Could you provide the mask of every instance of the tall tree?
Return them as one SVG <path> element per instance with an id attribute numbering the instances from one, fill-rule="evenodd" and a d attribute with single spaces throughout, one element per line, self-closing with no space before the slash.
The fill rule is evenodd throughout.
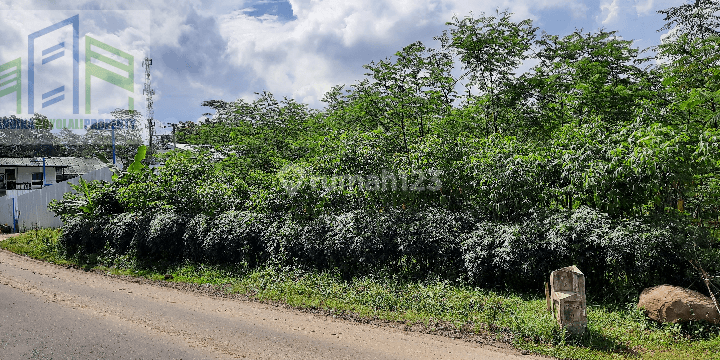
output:
<path id="1" fill-rule="evenodd" d="M 400 140 L 400 149 L 405 153 L 409 153 L 409 142 L 422 138 L 428 133 L 430 124 L 450 112 L 455 96 L 454 86 L 455 82 L 450 73 L 452 69 L 452 59 L 448 53 L 427 48 L 419 41 L 405 47 L 395 54 L 395 59 L 387 59 L 365 65 L 364 68 L 371 71 L 365 75 L 371 79 L 367 82 L 360 82 L 354 86 L 356 101 L 363 102 L 375 111 L 366 113 L 370 118 L 362 122 L 369 126 L 364 130 L 375 130 L 379 125 L 389 138 L 396 138 Z"/>
<path id="2" fill-rule="evenodd" d="M 507 11 L 500 12 L 496 11 L 498 17 L 481 15 L 479 18 L 467 17 L 460 19 L 454 16 L 452 21 L 446 24 L 451 28 L 444 31 L 442 36 L 438 37 L 442 44 L 443 48 L 459 56 L 464 73 L 459 79 L 467 79 L 468 94 L 473 86 L 479 89 L 485 109 L 490 131 L 496 132 L 498 128 L 498 118 L 501 114 L 500 99 L 503 92 L 514 90 L 515 72 L 522 62 L 528 58 L 537 28 L 532 26 L 532 21 L 528 19 L 516 23 L 510 19 L 512 14 Z"/>
<path id="3" fill-rule="evenodd" d="M 663 82 L 669 94 L 671 105 L 670 109 L 671 119 L 680 119 L 679 123 L 696 123 L 717 128 L 720 115 L 720 2 L 713 0 L 699 0 L 692 4 L 687 4 L 658 11 L 665 16 L 666 23 L 659 31 L 669 30 L 662 40 L 662 44 L 656 47 L 661 70 L 664 76 Z"/>
<path id="4" fill-rule="evenodd" d="M 528 77 L 533 92 L 534 106 L 546 127 L 553 128 L 574 121 L 580 124 L 585 121 L 600 121 L 604 123 L 616 125 L 635 121 L 634 116 L 643 99 L 651 96 L 651 92 L 647 89 L 645 69 L 639 67 L 650 59 L 639 57 L 639 49 L 632 47 L 632 41 L 619 39 L 614 31 L 608 32 L 602 29 L 594 33 L 584 33 L 580 29 L 565 37 L 544 34 L 538 42 L 537 58 L 539 62 Z"/>
<path id="5" fill-rule="evenodd" d="M 115 124 L 114 137 L 116 157 L 120 159 L 125 166 L 132 163 L 139 146 L 143 144 L 141 134 L 142 128 L 141 124 L 142 114 L 136 110 L 121 109 L 117 109 L 111 112 Z M 114 130 L 106 125 L 105 129 L 108 133 Z"/>
<path id="6" fill-rule="evenodd" d="M 233 102 L 218 100 L 206 101 L 202 104 L 215 110 L 214 114 L 206 113 L 207 119 L 199 126 L 182 126 L 178 132 L 179 141 L 191 144 L 201 144 L 213 146 L 223 152 L 241 154 L 247 168 L 268 170 L 274 168 L 277 159 L 294 160 L 299 159 L 307 153 L 306 145 L 300 140 L 307 135 L 306 127 L 308 119 L 317 113 L 306 105 L 286 97 L 279 101 L 269 92 L 257 93 L 258 98 L 250 103 L 240 98 Z"/>
<path id="7" fill-rule="evenodd" d="M 0 135 L 0 157 L 28 157 L 53 156 L 57 154 L 57 149 L 54 147 L 57 142 L 55 135 L 51 133 L 52 125 L 47 117 L 36 112 L 31 119 L 22 119 L 12 115 L 10 117 L 3 119 L 3 127 L 9 127 L 4 129 Z"/>
<path id="8" fill-rule="evenodd" d="M 693 39 L 705 39 L 714 35 L 720 35 L 720 2 L 716 0 L 695 0 L 694 2 L 688 3 L 678 6 L 656 11 L 664 16 L 665 25 L 657 31 L 663 31 L 670 30 L 668 35 L 670 41 L 683 35 L 687 35 Z"/>

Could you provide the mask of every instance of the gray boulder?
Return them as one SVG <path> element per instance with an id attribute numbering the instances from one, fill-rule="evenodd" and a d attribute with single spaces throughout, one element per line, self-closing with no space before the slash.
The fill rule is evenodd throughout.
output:
<path id="1" fill-rule="evenodd" d="M 661 322 L 682 322 L 703 320 L 714 323 L 720 324 L 720 316 L 711 298 L 698 292 L 680 287 L 668 285 L 661 285 L 643 290 L 640 296 L 638 307 L 643 308 L 650 319 Z"/>

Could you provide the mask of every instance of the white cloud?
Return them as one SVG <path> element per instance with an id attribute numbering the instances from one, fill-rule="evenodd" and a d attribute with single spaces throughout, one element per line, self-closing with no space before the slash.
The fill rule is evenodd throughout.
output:
<path id="1" fill-rule="evenodd" d="M 388 57 L 412 42 L 420 40 L 427 46 L 436 46 L 433 36 L 440 35 L 445 28 L 444 23 L 456 15 L 461 18 L 472 13 L 477 17 L 483 12 L 494 16 L 496 8 L 511 10 L 514 20 L 530 19 L 539 20 L 542 12 L 543 20 L 560 24 L 580 19 L 621 26 L 630 14 L 652 15 L 657 7 L 672 3 L 678 0 L 639 0 L 635 1 L 603 0 L 599 8 L 586 2 L 567 0 L 496 0 L 482 1 L 438 0 L 289 0 L 295 18 L 272 15 L 250 16 L 246 10 L 263 8 L 255 1 L 180 0 L 172 3 L 156 0 L 131 0 L 111 4 L 94 0 L 82 1 L 60 0 L 38 2 L 10 0 L 0 3 L 0 9 L 61 8 L 103 8 L 84 17 L 82 33 L 93 33 L 100 41 L 120 45 L 138 57 L 148 55 L 154 59 L 152 73 L 156 94 L 156 118 L 193 119 L 209 109 L 199 107 L 202 100 L 219 99 L 230 101 L 240 98 L 255 99 L 253 92 L 267 90 L 279 97 L 289 96 L 319 108 L 323 94 L 336 84 L 352 84 L 366 72 L 361 65 Z M 38 16 L 26 18 L 8 15 L 0 10 L 0 21 L 4 25 L 0 32 L 0 64 L 27 53 L 26 42 L 28 31 L 51 24 Z M 125 10 L 142 9 L 150 11 L 125 11 L 122 20 L 115 21 L 107 14 L 109 9 Z M 136 68 L 136 92 L 142 93 L 142 67 Z M 560 12 L 563 17 L 553 18 L 552 9 L 569 10 Z M 0 99 L 0 105 L 13 101 L 9 98 Z M 141 99 L 135 99 L 136 108 L 142 108 Z M 20 38 L 15 44 L 4 39 Z"/>
<path id="2" fill-rule="evenodd" d="M 469 14 L 471 4 L 477 16 L 479 10 L 493 12 L 496 7 L 508 6 L 523 13 L 527 13 L 526 7 L 499 1 L 470 4 L 459 1 L 400 1 L 378 0 L 374 1 L 290 0 L 297 20 L 286 23 L 251 17 L 240 11 L 218 17 L 220 32 L 227 41 L 229 58 L 236 66 L 246 66 L 252 68 L 255 74 L 262 77 L 269 90 L 274 93 L 289 93 L 300 101 L 307 101 L 313 106 L 319 106 L 323 94 L 336 84 L 350 84 L 361 77 L 365 71 L 361 65 L 390 56 L 413 41 L 421 40 L 430 46 L 436 45 L 431 36 L 440 35 L 444 22 L 448 21 L 454 13 L 461 17 Z"/>
<path id="3" fill-rule="evenodd" d="M 583 19 L 587 17 L 587 13 L 589 9 L 588 6 L 582 3 L 578 2 L 573 2 L 570 6 L 571 13 L 574 19 Z"/>
<path id="4" fill-rule="evenodd" d="M 605 18 L 602 22 L 602 24 L 608 24 L 613 22 L 618 16 L 620 5 L 619 7 L 618 0 L 613 0 L 612 3 L 605 2 L 601 4 L 600 8 L 602 9 L 602 16 L 605 16 Z"/>
<path id="5" fill-rule="evenodd" d="M 655 0 L 647 0 L 645 1 L 636 3 L 635 8 L 638 14 L 646 15 L 649 14 L 654 7 L 654 4 Z"/>

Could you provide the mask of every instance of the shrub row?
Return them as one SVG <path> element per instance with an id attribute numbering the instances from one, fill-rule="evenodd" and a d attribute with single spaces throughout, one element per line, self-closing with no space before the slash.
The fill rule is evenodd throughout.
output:
<path id="1" fill-rule="evenodd" d="M 704 261 L 719 270 L 717 266 L 720 255 L 717 244 L 704 229 L 685 225 L 679 220 L 669 217 L 649 222 L 627 220 L 621 221 L 612 221 L 607 214 L 598 212 L 587 207 L 582 207 L 573 211 L 563 211 L 548 213 L 535 213 L 521 223 L 507 224 L 480 222 L 473 231 L 461 237 L 462 251 L 467 276 L 472 283 L 519 288 L 534 288 L 546 281 L 550 272 L 554 269 L 575 264 L 586 274 L 586 285 L 590 293 L 604 293 L 615 300 L 633 298 L 645 287 L 666 283 L 689 286 L 698 279 L 687 259 L 695 258 L 703 248 L 716 261 Z M 697 249 L 691 244 L 697 244 Z"/>
<path id="2" fill-rule="evenodd" d="M 586 207 L 577 209 L 535 212 L 520 223 L 503 223 L 474 219 L 468 214 L 460 214 L 435 208 L 418 211 L 391 209 L 381 212 L 354 211 L 322 216 L 308 220 L 239 211 L 224 212 L 213 218 L 206 215 L 185 216 L 168 209 L 149 214 L 124 213 L 110 218 L 91 220 L 72 219 L 65 224 L 61 242 L 69 253 L 131 254 L 140 259 L 176 261 L 185 260 L 208 263 L 241 263 L 251 267 L 272 262 L 322 270 L 333 269 L 348 277 L 386 269 L 415 277 L 437 276 L 481 286 L 523 290 L 540 290 L 550 271 L 575 264 L 586 274 L 588 292 L 628 301 L 645 287 L 665 283 L 688 286 L 697 280 L 686 258 L 696 255 L 706 257 L 706 264 L 720 264 L 718 244 L 702 229 L 689 226 L 671 217 L 649 221 L 612 220 L 608 215 Z"/>

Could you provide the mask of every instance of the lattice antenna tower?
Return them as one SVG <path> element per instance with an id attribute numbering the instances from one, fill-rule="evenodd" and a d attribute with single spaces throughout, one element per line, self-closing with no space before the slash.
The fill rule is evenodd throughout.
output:
<path id="1" fill-rule="evenodd" d="M 155 93 L 151 86 L 150 67 L 152 64 L 152 59 L 145 57 L 142 65 L 145 69 L 145 81 L 143 91 L 143 93 L 146 97 L 146 103 L 147 107 L 146 116 L 148 125 L 149 139 L 149 143 L 148 152 L 151 156 L 153 152 L 153 147 L 152 142 L 154 130 L 154 119 L 153 100 L 152 98 Z"/>

